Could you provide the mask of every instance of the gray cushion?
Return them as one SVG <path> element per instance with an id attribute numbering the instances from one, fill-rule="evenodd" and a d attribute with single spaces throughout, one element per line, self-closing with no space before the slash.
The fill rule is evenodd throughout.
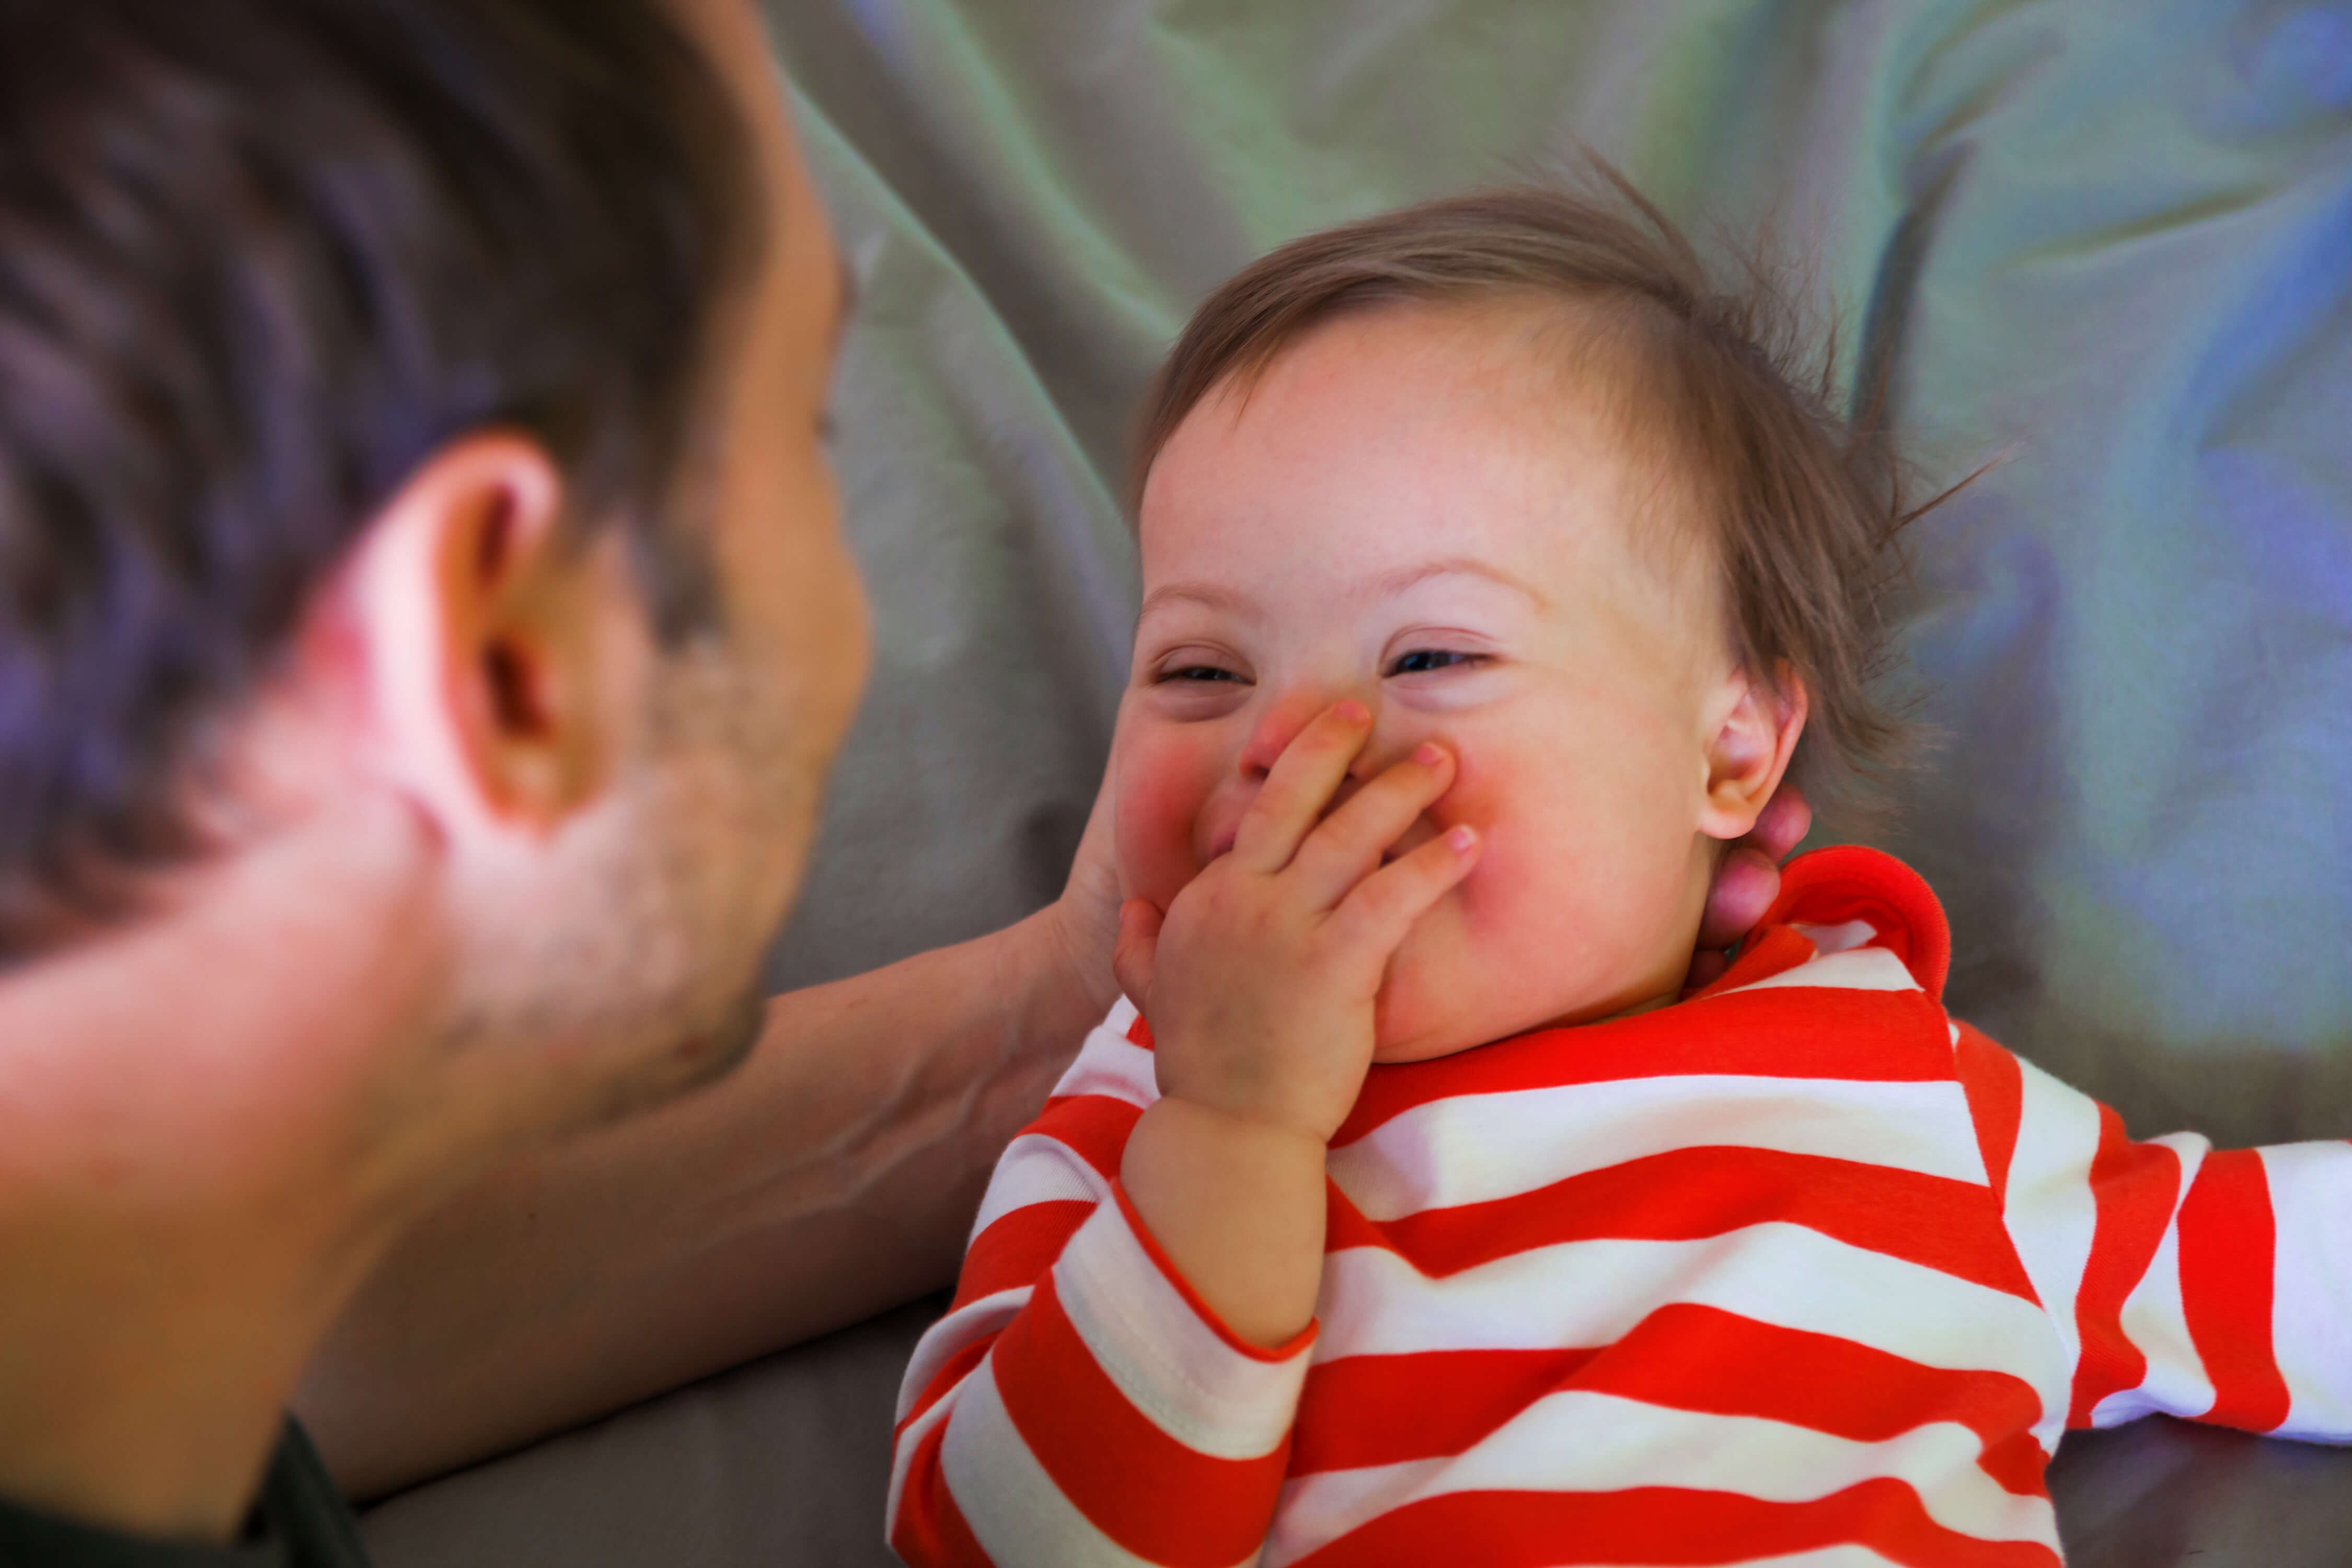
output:
<path id="1" fill-rule="evenodd" d="M 625 1565 L 709 1564 L 715 1568 L 812 1568 L 895 1563 L 882 1539 L 893 1411 L 899 1373 L 922 1331 L 944 1309 L 943 1300 L 927 1299 L 845 1331 L 763 1360 L 378 1505 L 362 1519 L 363 1538 L 379 1568 L 621 1568 Z"/>
<path id="2" fill-rule="evenodd" d="M 363 1534 L 381 1568 L 627 1568 L 646 1564 L 707 1564 L 713 1568 L 879 1568 L 895 1562 L 881 1540 L 898 1377 L 918 1337 L 944 1304 L 933 1298 L 655 1401 L 508 1458 L 412 1491 L 369 1512 Z M 2352 1536 L 2352 1455 L 2158 1419 L 2068 1438 L 2050 1473 L 2065 1541 L 2075 1568 L 2276 1568 L 2342 1563 Z"/>

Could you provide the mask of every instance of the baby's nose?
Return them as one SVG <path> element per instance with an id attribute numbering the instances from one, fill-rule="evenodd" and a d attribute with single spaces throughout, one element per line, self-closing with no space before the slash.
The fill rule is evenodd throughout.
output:
<path id="1" fill-rule="evenodd" d="M 1238 765 L 1243 776 L 1254 782 L 1263 781 L 1276 761 L 1308 724 L 1334 704 L 1351 696 L 1378 716 L 1377 693 L 1336 690 L 1287 693 L 1272 704 L 1260 719 L 1240 755 Z"/>

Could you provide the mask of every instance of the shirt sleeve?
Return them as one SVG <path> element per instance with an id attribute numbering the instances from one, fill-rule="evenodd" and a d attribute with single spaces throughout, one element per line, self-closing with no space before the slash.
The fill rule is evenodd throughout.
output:
<path id="1" fill-rule="evenodd" d="M 56 1568 L 368 1568 L 355 1519 L 304 1430 L 288 1418 L 239 1542 L 220 1544 L 129 1534 L 0 1500 L 0 1564 L 42 1564 Z"/>
<path id="2" fill-rule="evenodd" d="M 1150 1052 L 1129 1037 L 1135 1012 L 1124 1002 L 1090 1037 L 1040 1118 L 1006 1149 L 984 1198 L 953 1304 L 919 1343 L 901 1386 L 889 1502 L 890 1546 L 914 1568 L 938 1564 L 1167 1564 L 1173 1568 L 1216 1568 L 1254 1561 L 1272 1520 L 1314 1330 L 1272 1352 L 1242 1342 L 1201 1301 L 1152 1239 L 1116 1180 L 1127 1136 L 1154 1095 Z"/>
<path id="3" fill-rule="evenodd" d="M 2132 1142 L 2116 1112 L 1960 1026 L 1958 1055 L 2012 1238 L 2074 1364 L 2067 1426 L 2106 1427 L 2152 1412 L 2299 1439 L 2352 1442 L 2352 1144 L 2335 1141 L 2220 1152 L 2194 1132 Z"/>

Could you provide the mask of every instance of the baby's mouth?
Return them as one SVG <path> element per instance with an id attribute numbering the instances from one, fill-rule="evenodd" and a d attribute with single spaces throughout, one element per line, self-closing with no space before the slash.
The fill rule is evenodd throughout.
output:
<path id="1" fill-rule="evenodd" d="M 1439 831 L 1425 814 L 1415 819 L 1402 836 L 1382 853 L 1381 863 L 1385 865 L 1402 858 L 1439 836 Z"/>
<path id="2" fill-rule="evenodd" d="M 1439 828 L 1424 815 L 1415 819 L 1397 840 L 1383 851 L 1380 863 L 1386 865 L 1402 858 L 1439 836 Z M 1228 829 L 1210 842 L 1202 864 L 1207 864 L 1231 852 L 1234 846 L 1237 830 Z"/>

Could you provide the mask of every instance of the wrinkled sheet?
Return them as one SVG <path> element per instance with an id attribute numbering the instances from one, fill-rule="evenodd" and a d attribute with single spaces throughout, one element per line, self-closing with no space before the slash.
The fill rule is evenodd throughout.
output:
<path id="1" fill-rule="evenodd" d="M 1918 527 L 1904 635 L 1935 751 L 1896 790 L 1899 815 L 1871 836 L 1923 868 L 1952 915 L 1954 1005 L 2032 1059 L 2116 1105 L 2142 1137 L 2187 1124 L 2231 1143 L 2352 1132 L 2352 6 L 2254 0 L 1941 4 L 1469 0 L 770 0 L 804 132 L 862 290 L 837 392 L 849 524 L 877 610 L 875 679 L 837 778 L 809 892 L 770 965 L 779 986 L 845 973 L 1017 918 L 1057 889 L 1108 742 L 1134 598 L 1134 552 L 1118 505 L 1129 420 L 1150 369 L 1194 302 L 1233 268 L 1290 236 L 1406 199 L 1565 169 L 1590 146 L 1703 235 L 1772 232 L 1840 321 L 1848 380 L 1886 366 L 1894 408 L 1931 481 L 1996 466 Z M 385 1564 L 877 1562 L 894 1364 L 920 1327 L 913 1309 L 392 1501 L 367 1526 Z M 2053 1472 L 2075 1562 L 2127 1568 L 2315 1563 L 2351 1553 L 2352 1456 L 2153 1423 L 2071 1444 Z"/>

